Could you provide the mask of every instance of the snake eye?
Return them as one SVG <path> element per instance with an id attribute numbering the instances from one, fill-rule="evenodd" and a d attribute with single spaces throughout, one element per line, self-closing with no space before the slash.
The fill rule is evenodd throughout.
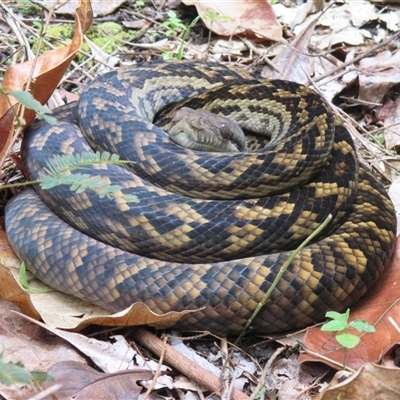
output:
<path id="1" fill-rule="evenodd" d="M 226 137 L 225 136 L 228 132 L 228 131 L 226 123 L 221 123 L 219 130 L 220 128 L 220 132 L 222 136 L 222 137 Z"/>

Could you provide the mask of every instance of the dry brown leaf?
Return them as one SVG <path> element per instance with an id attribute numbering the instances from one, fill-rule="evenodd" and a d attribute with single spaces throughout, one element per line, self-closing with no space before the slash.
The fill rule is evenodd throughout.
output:
<path id="1" fill-rule="evenodd" d="M 10 246 L 5 232 L 0 226 L 0 282 L 3 282 L 0 286 L 0 297 L 18 306 L 27 314 L 35 318 L 39 318 L 39 314 L 38 314 L 30 301 L 29 295 L 24 291 L 22 289 L 18 282 L 18 277 L 16 280 L 12 273 L 12 269 L 19 270 L 21 262 Z"/>
<path id="2" fill-rule="evenodd" d="M 106 0 L 108 1 L 100 0 L 92 0 L 93 14 L 95 17 L 104 16 L 112 13 L 124 3 L 127 1 L 125 0 Z M 70 0 L 68 1 L 60 1 L 59 5 L 55 11 L 58 14 L 66 14 L 73 15 L 78 4 L 79 0 Z M 32 0 L 32 2 L 40 5 L 49 10 L 54 6 L 54 0 Z"/>
<path id="3" fill-rule="evenodd" d="M 360 89 L 359 90 L 359 98 L 365 102 L 369 102 L 375 104 L 381 103 L 384 97 L 391 88 L 400 82 L 400 74 L 398 66 L 400 61 L 400 51 L 393 54 L 388 50 L 382 52 L 375 56 L 366 58 L 360 61 L 358 72 Z"/>
<path id="4" fill-rule="evenodd" d="M 97 399 L 107 399 L 132 400 L 137 399 L 143 388 L 138 386 L 136 382 L 140 380 L 150 380 L 153 376 L 152 371 L 140 369 L 124 371 L 108 374 L 97 371 L 87 365 L 78 362 L 70 361 L 65 361 L 56 364 L 46 372 L 56 380 L 53 382 L 48 382 L 43 386 L 48 387 L 57 383 L 62 384 L 62 389 L 56 393 L 58 400 L 67 400 L 71 398 L 78 400 Z"/>
<path id="5" fill-rule="evenodd" d="M 388 368 L 367 363 L 365 363 L 359 371 L 344 381 L 336 376 L 325 390 L 319 400 L 330 400 L 345 399 L 358 400 L 373 399 L 396 400 L 400 398 L 400 369 L 396 368 Z"/>
<path id="6" fill-rule="evenodd" d="M 291 25 L 291 29 L 292 28 L 302 23 L 306 18 L 308 16 L 322 10 L 324 6 L 324 1 L 322 0 L 313 0 L 307 2 L 300 7 L 299 6 L 298 11 Z"/>
<path id="7" fill-rule="evenodd" d="M 300 366 L 297 361 L 298 357 L 295 353 L 290 356 L 280 359 L 274 362 L 271 366 L 269 373 L 269 377 L 267 381 L 267 389 L 275 387 L 279 387 L 279 398 L 286 399 L 292 399 L 301 398 L 301 395 L 307 391 L 315 380 L 316 374 L 311 374 Z"/>
<path id="8" fill-rule="evenodd" d="M 350 1 L 335 3 L 335 6 L 330 8 L 320 15 L 318 26 L 320 27 L 312 39 L 312 44 L 321 49 L 331 48 L 335 45 L 342 45 L 344 42 L 352 45 L 359 45 L 371 39 L 371 30 L 363 29 L 370 21 L 379 20 L 382 15 L 381 11 L 369 2 L 364 0 L 358 0 L 356 1 Z M 280 22 L 293 26 L 298 22 L 299 17 L 294 18 L 293 13 L 287 11 L 283 6 L 278 4 L 274 6 Z M 297 35 L 301 31 L 308 25 L 313 17 L 312 15 L 307 17 L 303 23 L 299 24 L 293 28 L 293 33 Z M 302 7 L 306 8 L 309 4 L 304 4 Z M 398 17 L 393 16 L 394 20 Z M 377 37 L 377 41 L 381 40 Z"/>
<path id="9" fill-rule="evenodd" d="M 80 0 L 79 7 L 76 11 L 75 18 L 75 31 L 74 36 L 70 45 L 60 48 L 48 51 L 36 59 L 20 64 L 13 65 L 5 71 L 3 82 L 3 89 L 6 91 L 24 91 L 26 87 L 31 75 L 32 78 L 29 90 L 35 99 L 43 104 L 47 101 L 62 78 L 65 72 L 75 55 L 81 46 L 84 34 L 90 26 L 92 22 L 92 13 L 90 0 Z M 0 93 L 0 165 L 2 165 L 4 159 L 15 141 L 13 126 L 13 120 L 9 114 L 10 104 L 15 105 L 17 101 Z M 34 110 L 25 110 L 24 115 L 25 124 L 29 124 L 35 116 Z"/>
<path id="10" fill-rule="evenodd" d="M 15 311 L 20 311 L 16 306 L 4 300 L 0 299 L 0 338 L 2 357 L 3 362 L 22 363 L 27 370 L 32 371 L 46 371 L 57 362 L 69 360 L 84 362 L 85 360 L 74 348 L 63 339 L 53 336 L 46 330 L 15 314 Z M 34 387 L 26 385 L 14 385 L 11 387 L 5 387 L 0 382 L 0 398 L 16 400 L 25 400 L 34 395 Z"/>
<path id="11" fill-rule="evenodd" d="M 282 40 L 282 29 L 275 16 L 273 9 L 267 0 L 263 0 L 255 2 L 245 0 L 227 1 L 195 0 L 183 0 L 184 5 L 195 5 L 198 13 L 207 27 L 209 29 L 221 36 L 229 36 L 238 35 L 244 33 L 254 35 L 260 38 L 278 41 Z M 216 14 L 215 19 L 211 16 Z"/>
<path id="12" fill-rule="evenodd" d="M 272 71 L 269 66 L 264 67 L 261 73 L 262 78 L 263 77 L 274 79 L 281 79 L 290 80 L 299 83 L 307 83 L 310 75 L 310 60 L 308 54 L 308 47 L 316 25 L 318 19 L 316 19 L 303 31 L 298 35 L 294 39 L 283 51 L 274 58 L 273 63 L 277 70 Z"/>
<path id="13" fill-rule="evenodd" d="M 353 349 L 348 349 L 346 355 L 344 350 L 335 339 L 332 332 L 322 332 L 319 326 L 308 330 L 304 338 L 306 349 L 336 362 L 337 364 L 332 363 L 308 353 L 302 354 L 299 359 L 300 362 L 313 361 L 324 362 L 336 368 L 340 367 L 346 359 L 346 366 L 356 370 L 366 362 L 379 362 L 386 353 L 396 344 L 400 343 L 400 238 L 398 236 L 394 255 L 389 265 L 376 284 L 374 288 L 351 309 L 350 320 L 359 319 L 365 320 L 375 327 L 376 333 L 363 333 L 351 332 L 360 336 L 362 342 Z"/>
<path id="14" fill-rule="evenodd" d="M 395 148 L 396 150 L 400 149 L 400 98 L 397 98 L 391 105 L 388 115 L 384 122 L 385 129 L 384 133 L 385 143 L 386 148 L 390 150 Z"/>

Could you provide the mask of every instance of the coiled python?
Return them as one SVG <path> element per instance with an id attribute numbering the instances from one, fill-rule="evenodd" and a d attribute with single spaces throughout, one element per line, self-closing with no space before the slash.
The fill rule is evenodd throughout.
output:
<path id="1" fill-rule="evenodd" d="M 45 191 L 37 186 L 14 197 L 6 207 L 6 228 L 11 245 L 19 256 L 42 281 L 59 290 L 114 311 L 123 309 L 135 302 L 143 302 L 155 313 L 188 310 L 199 310 L 184 317 L 177 325 L 182 329 L 204 329 L 220 334 L 236 334 L 240 332 L 282 266 L 295 248 L 331 214 L 334 218 L 316 241 L 302 250 L 294 259 L 252 325 L 253 332 L 265 333 L 297 329 L 321 320 L 328 310 L 343 311 L 364 294 L 376 281 L 391 256 L 396 228 L 394 209 L 381 185 L 358 161 L 352 140 L 347 130 L 335 122 L 325 102 L 311 90 L 291 82 L 259 80 L 242 70 L 221 65 L 196 62 L 146 63 L 136 67 L 126 67 L 104 75 L 88 86 L 78 102 L 54 112 L 59 121 L 56 126 L 34 123 L 25 134 L 21 153 L 30 179 L 37 179 L 54 155 L 77 154 L 95 149 L 109 151 L 133 162 L 125 169 L 118 165 L 98 164 L 80 167 L 74 172 L 100 177 L 111 185 L 122 185 L 112 196 L 102 198 L 92 189 L 76 194 L 65 184 Z M 190 151 L 174 143 L 164 131 L 151 123 L 156 118 L 168 125 L 165 115 L 157 117 L 161 110 L 175 107 L 177 102 L 190 107 L 230 116 L 244 129 L 265 131 L 272 136 L 270 143 L 262 148 L 235 153 Z"/>

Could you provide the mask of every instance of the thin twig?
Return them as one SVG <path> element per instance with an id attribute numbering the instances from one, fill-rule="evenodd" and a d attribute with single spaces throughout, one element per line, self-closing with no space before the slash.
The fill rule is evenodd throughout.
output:
<path id="1" fill-rule="evenodd" d="M 163 339 L 163 347 L 160 355 L 159 360 L 157 367 L 157 371 L 155 373 L 150 385 L 149 386 L 146 392 L 143 397 L 143 400 L 147 400 L 147 399 L 151 394 L 157 382 L 156 382 L 158 378 L 161 374 L 161 371 L 165 355 L 165 352 L 168 339 L 168 335 L 165 335 Z"/>
<path id="2" fill-rule="evenodd" d="M 165 350 L 165 361 L 197 384 L 219 395 L 221 394 L 221 383 L 220 378 L 201 367 L 168 344 L 164 344 L 163 341 L 158 338 L 144 328 L 136 328 L 134 332 L 134 337 L 144 346 L 155 354 L 160 356 L 163 350 Z M 249 400 L 248 396 L 239 390 L 233 388 L 231 400 Z"/>
<path id="3" fill-rule="evenodd" d="M 367 56 L 381 48 L 387 46 L 391 42 L 399 37 L 400 37 L 400 30 L 385 40 L 378 44 L 373 46 L 364 52 L 350 60 L 341 64 L 341 65 L 331 70 L 326 73 L 314 78 L 314 82 L 318 82 L 326 78 L 331 76 L 345 68 L 361 60 Z"/>
<path id="4" fill-rule="evenodd" d="M 270 370 L 272 364 L 275 360 L 282 352 L 286 350 L 286 348 L 285 347 L 281 347 L 277 349 L 276 350 L 270 358 L 264 368 L 260 377 L 257 385 L 253 393 L 250 398 L 250 400 L 254 400 L 258 394 L 262 389 L 264 387 L 266 378 L 268 373 Z"/>
<path id="5" fill-rule="evenodd" d="M 62 385 L 60 384 L 54 384 L 46 389 L 30 397 L 28 400 L 44 400 L 57 393 L 62 387 Z"/>

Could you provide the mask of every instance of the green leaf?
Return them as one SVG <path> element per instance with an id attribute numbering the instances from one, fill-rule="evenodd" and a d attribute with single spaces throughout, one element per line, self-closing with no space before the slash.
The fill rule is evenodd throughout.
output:
<path id="1" fill-rule="evenodd" d="M 347 328 L 348 327 L 347 323 L 350 313 L 350 309 L 347 309 L 345 313 L 339 313 L 334 311 L 330 311 L 325 314 L 326 318 L 329 318 L 333 321 L 330 321 L 321 326 L 321 330 L 324 331 L 341 331 Z"/>
<path id="2" fill-rule="evenodd" d="M 1 383 L 7 386 L 10 386 L 17 383 L 28 384 L 32 383 L 32 375 L 21 366 L 16 364 L 10 363 L 5 363 L 2 361 L 0 361 L 0 383 Z"/>
<path id="3" fill-rule="evenodd" d="M 26 275 L 26 266 L 25 262 L 22 262 L 20 267 L 19 274 L 19 279 L 20 283 L 24 290 L 26 290 L 29 288 L 29 284 Z"/>
<path id="4" fill-rule="evenodd" d="M 11 95 L 20 102 L 26 107 L 40 113 L 49 113 L 50 111 L 48 108 L 42 105 L 33 97 L 31 93 L 24 91 L 8 91 L 10 92 L 6 92 Z"/>
<path id="5" fill-rule="evenodd" d="M 322 325 L 321 328 L 322 331 L 331 331 L 335 332 L 344 330 L 348 326 L 343 321 L 333 320 Z"/>
<path id="6" fill-rule="evenodd" d="M 24 91 L 10 91 L 6 93 L 11 95 L 27 108 L 32 110 L 36 112 L 38 118 L 41 119 L 45 118 L 47 122 L 54 125 L 57 121 L 54 117 L 45 116 L 46 114 L 50 114 L 51 110 L 46 107 L 42 105 L 33 97 L 31 93 Z"/>
<path id="7" fill-rule="evenodd" d="M 349 317 L 350 313 L 350 309 L 347 309 L 345 313 L 340 313 L 333 311 L 328 311 L 325 316 L 328 318 L 335 320 L 342 321 L 346 323 Z"/>
<path id="8" fill-rule="evenodd" d="M 364 320 L 360 319 L 356 320 L 354 320 L 349 323 L 349 327 L 350 326 L 354 328 L 360 332 L 374 333 L 376 331 L 375 327 L 368 322 Z"/>
<path id="9" fill-rule="evenodd" d="M 349 333 L 343 333 L 335 336 L 335 338 L 340 345 L 346 348 L 350 349 L 356 347 L 360 342 L 360 338 L 357 336 L 353 334 Z"/>
<path id="10" fill-rule="evenodd" d="M 47 293 L 55 291 L 52 289 L 36 289 L 32 288 L 28 281 L 26 274 L 26 266 L 25 262 L 22 262 L 20 267 L 19 276 L 19 282 L 24 290 L 28 293 Z"/>
<path id="11" fill-rule="evenodd" d="M 37 384 L 42 385 L 44 382 L 49 381 L 54 381 L 54 377 L 44 372 L 38 371 L 30 371 L 32 378 Z"/>
<path id="12" fill-rule="evenodd" d="M 39 113 L 36 115 L 38 119 L 44 119 L 48 124 L 53 125 L 57 124 L 57 119 L 53 117 L 46 114 L 39 114 Z"/>

